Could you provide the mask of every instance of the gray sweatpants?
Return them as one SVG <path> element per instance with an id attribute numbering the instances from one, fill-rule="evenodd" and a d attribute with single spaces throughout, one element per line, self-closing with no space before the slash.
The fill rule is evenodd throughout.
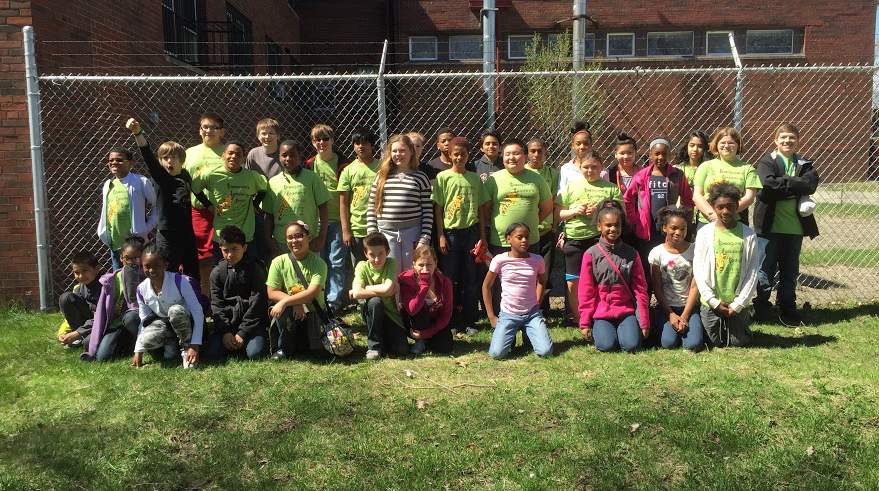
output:
<path id="1" fill-rule="evenodd" d="M 704 330 L 712 344 L 716 347 L 741 347 L 749 345 L 752 342 L 753 334 L 750 328 L 750 314 L 747 307 L 737 314 L 731 317 L 727 317 L 720 315 L 715 311 L 701 304 L 700 316 Z"/>
<path id="2" fill-rule="evenodd" d="M 182 349 L 188 348 L 192 337 L 192 322 L 190 310 L 185 305 L 174 305 L 169 308 L 167 319 L 159 318 L 151 322 L 147 325 L 143 326 L 140 336 L 140 341 L 144 349 L 150 351 L 162 348 L 168 343 L 176 339 Z"/>

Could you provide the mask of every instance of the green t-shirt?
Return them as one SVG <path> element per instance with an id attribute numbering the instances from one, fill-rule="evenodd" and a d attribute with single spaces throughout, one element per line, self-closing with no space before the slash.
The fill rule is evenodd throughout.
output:
<path id="1" fill-rule="evenodd" d="M 744 244 L 743 235 L 743 226 L 740 222 L 732 230 L 721 229 L 716 227 L 714 233 L 714 242 L 713 246 L 715 259 L 715 295 L 722 302 L 730 303 L 735 300 L 742 267 L 742 257 Z"/>
<path id="2" fill-rule="evenodd" d="M 488 195 L 492 202 L 490 226 L 491 230 L 490 243 L 497 246 L 509 247 L 505 235 L 506 229 L 511 223 L 520 222 L 525 223 L 530 229 L 529 243 L 534 244 L 539 243 L 539 203 L 552 197 L 549 187 L 544 179 L 535 171 L 528 169 L 518 175 L 512 175 L 505 168 L 492 174 L 486 179 L 485 186 Z"/>
<path id="3" fill-rule="evenodd" d="M 337 172 L 339 163 L 339 156 L 335 155 L 329 162 L 323 161 L 318 154 L 314 159 L 314 170 L 318 175 L 330 194 L 330 199 L 327 203 L 329 222 L 340 222 L 340 205 L 339 200 Z"/>
<path id="4" fill-rule="evenodd" d="M 540 175 L 545 180 L 549 187 L 550 191 L 553 195 L 557 192 L 559 185 L 559 172 L 555 169 L 545 164 L 539 169 L 532 169 Z M 540 223 L 539 232 L 541 236 L 548 232 L 552 229 L 553 217 L 551 213 L 544 221 Z"/>
<path id="5" fill-rule="evenodd" d="M 367 233 L 367 212 L 370 190 L 381 163 L 379 159 L 374 159 L 369 167 L 357 159 L 343 169 L 338 182 L 338 191 L 349 192 L 349 216 L 351 232 L 356 237 L 365 237 Z"/>
<path id="6" fill-rule="evenodd" d="M 692 190 L 694 186 L 694 181 L 696 172 L 699 167 L 693 167 L 689 165 L 689 161 L 688 163 L 679 164 L 675 166 L 675 167 L 683 172 L 688 182 L 690 189 Z"/>
<path id="7" fill-rule="evenodd" d="M 317 284 L 324 288 L 326 283 L 327 273 L 327 265 L 320 257 L 313 252 L 309 252 L 305 259 L 297 261 L 308 285 L 303 285 L 297 275 L 291 260 L 291 255 L 289 252 L 275 258 L 271 263 L 267 276 L 266 285 L 285 292 L 289 295 L 294 295 L 303 291 L 310 285 Z M 317 302 L 323 308 L 327 308 L 322 290 L 317 296 Z M 311 302 L 305 305 L 307 311 L 312 311 Z"/>
<path id="8" fill-rule="evenodd" d="M 603 179 L 589 182 L 585 178 L 568 184 L 564 190 L 560 192 L 556 198 L 556 203 L 566 208 L 570 208 L 579 204 L 598 205 L 603 199 L 613 199 L 622 204 L 624 199 L 618 186 Z M 592 218 L 578 215 L 567 219 L 565 225 L 565 233 L 567 238 L 578 240 L 587 239 L 599 235 L 597 228 L 592 222 Z"/>
<path id="9" fill-rule="evenodd" d="M 715 158 L 702 164 L 698 167 L 694 176 L 694 186 L 701 186 L 703 190 L 703 195 L 707 200 L 712 185 L 722 182 L 727 182 L 735 186 L 744 195 L 746 189 L 762 189 L 762 185 L 756 172 L 750 164 L 739 160 L 729 163 L 719 158 Z M 698 220 L 704 223 L 708 223 L 708 219 L 700 212 Z"/>
<path id="10" fill-rule="evenodd" d="M 392 258 L 388 257 L 382 269 L 376 270 L 369 261 L 360 261 L 355 268 L 353 283 L 363 286 L 369 286 L 380 285 L 388 280 L 396 281 L 396 261 Z M 401 314 L 397 305 L 395 295 L 381 298 L 387 316 L 401 327 L 403 326 Z"/>
<path id="11" fill-rule="evenodd" d="M 131 232 L 131 211 L 128 191 L 122 182 L 118 179 L 112 179 L 110 183 L 107 197 L 106 216 L 107 232 L 110 248 L 115 251 L 121 249 L 126 238 Z"/>
<path id="12" fill-rule="evenodd" d="M 773 233 L 797 235 L 803 235 L 803 230 L 798 213 L 798 200 L 794 198 L 776 201 L 775 213 L 770 232 Z M 796 176 L 796 161 L 792 162 L 780 154 L 785 166 L 786 175 L 791 176 Z"/>
<path id="13" fill-rule="evenodd" d="M 193 181 L 205 172 L 219 166 L 223 166 L 224 163 L 222 158 L 223 150 L 223 145 L 213 148 L 209 147 L 203 144 L 200 144 L 186 149 L 186 158 L 184 163 L 184 167 L 190 175 Z M 197 200 L 193 194 L 191 197 L 191 203 L 193 208 L 202 209 L 205 207 Z"/>
<path id="14" fill-rule="evenodd" d="M 243 168 L 238 173 L 231 173 L 223 166 L 219 166 L 202 173 L 198 178 L 193 179 L 192 186 L 193 192 L 204 191 L 210 201 L 214 206 L 214 240 L 219 242 L 219 234 L 226 225 L 234 224 L 242 229 L 248 242 L 253 240 L 255 224 L 253 202 L 253 198 L 257 193 L 266 191 L 267 187 L 266 177 L 257 172 Z"/>
<path id="15" fill-rule="evenodd" d="M 475 172 L 467 171 L 463 174 L 459 174 L 450 169 L 440 172 L 437 176 L 432 189 L 431 200 L 439 205 L 443 211 L 443 225 L 445 229 L 466 229 L 478 223 L 478 208 L 490 200 L 480 178 Z"/>
<path id="16" fill-rule="evenodd" d="M 306 223 L 314 236 L 318 236 L 319 216 L 318 206 L 330 200 L 330 194 L 316 173 L 310 170 L 302 168 L 297 176 L 283 172 L 268 181 L 268 189 L 262 205 L 263 210 L 271 214 L 274 222 L 273 238 L 280 243 L 284 243 L 286 239 L 286 228 L 289 223 L 296 220 L 300 220 Z"/>

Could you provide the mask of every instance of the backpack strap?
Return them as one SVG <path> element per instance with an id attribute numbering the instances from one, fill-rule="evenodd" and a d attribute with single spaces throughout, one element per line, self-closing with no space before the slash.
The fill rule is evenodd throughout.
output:
<path id="1" fill-rule="evenodd" d="M 305 277 L 294 255 L 290 252 L 288 256 L 293 266 L 297 276 L 304 289 L 307 288 L 307 282 Z M 319 304 L 315 298 L 311 303 L 311 304 L 323 322 L 328 322 L 328 316 L 326 312 Z"/>
<path id="2" fill-rule="evenodd" d="M 611 265 L 617 274 L 619 278 L 629 291 L 632 297 L 633 302 L 637 302 L 634 292 L 624 277 L 620 270 L 607 253 L 601 245 L 599 240 L 599 242 L 597 245 L 600 250 L 607 260 Z"/>

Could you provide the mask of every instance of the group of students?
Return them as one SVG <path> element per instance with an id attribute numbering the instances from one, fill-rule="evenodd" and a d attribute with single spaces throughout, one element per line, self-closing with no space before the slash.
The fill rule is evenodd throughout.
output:
<path id="1" fill-rule="evenodd" d="M 763 156 L 755 167 L 740 160 L 741 136 L 734 128 L 720 128 L 710 141 L 701 131 L 688 134 L 672 167 L 671 144 L 665 137 L 650 141 L 644 160 L 638 162 L 636 141 L 623 133 L 617 135 L 611 164 L 605 168 L 587 122 L 577 121 L 570 128 L 573 159 L 557 169 L 547 165 L 548 147 L 541 138 L 502 140 L 494 130 L 480 135 L 481 158 L 475 160 L 469 141 L 445 127 L 437 132 L 438 157 L 420 164 L 424 137 L 416 132 L 391 136 L 380 160 L 374 157 L 377 136 L 366 128 L 354 131 L 351 141 L 356 158 L 349 162 L 336 152 L 333 129 L 317 124 L 309 133 L 316 155 L 303 163 L 303 150 L 295 139 L 280 141 L 278 121 L 264 118 L 255 127 L 260 146 L 248 151 L 238 141 L 221 142 L 225 132 L 221 117 L 208 113 L 200 119 L 201 144 L 184 150 L 177 142 L 164 142 L 154 154 L 137 120 L 127 121 L 151 178 L 132 173 L 133 155 L 126 148 L 111 149 L 97 234 L 109 248 L 114 272 L 103 275 L 93 253 L 76 253 L 70 263 L 78 285 L 58 301 L 65 318 L 57 337 L 64 346 L 85 346 L 84 360 L 105 360 L 134 350 L 133 365 L 140 366 L 147 350 L 156 358 L 182 357 L 184 367 L 196 366 L 201 356 L 218 359 L 233 353 L 279 360 L 304 351 L 316 357 L 330 356 L 321 346 L 321 316 L 358 303 L 367 329 L 367 359 L 410 352 L 451 352 L 455 335 L 475 335 L 480 308 L 494 329 L 488 354 L 497 359 L 507 356 L 519 332 L 539 357 L 551 356 L 553 347 L 545 319 L 556 247 L 563 252 L 571 318 L 599 351 L 638 351 L 645 343 L 701 351 L 707 342 L 718 347 L 749 345 L 752 298 L 758 317 L 770 316 L 769 296 L 779 271 L 777 303 L 783 322 L 799 324 L 795 292 L 801 237 L 818 235 L 807 197 L 817 188 L 818 177 L 811 162 L 795 153 L 799 132 L 792 124 L 782 124 L 775 133 L 776 150 Z M 756 201 L 753 230 L 747 224 L 749 206 Z M 206 317 L 213 320 L 211 333 L 206 332 Z M 145 242 L 155 228 L 155 242 Z M 352 256 L 356 265 L 348 282 Z"/>

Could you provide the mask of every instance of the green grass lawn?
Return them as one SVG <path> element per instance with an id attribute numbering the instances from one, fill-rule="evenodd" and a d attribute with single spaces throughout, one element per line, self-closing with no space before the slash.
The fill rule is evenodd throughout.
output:
<path id="1" fill-rule="evenodd" d="M 103 364 L 79 362 L 77 353 L 59 347 L 52 337 L 60 316 L 3 311 L 0 319 L 0 490 L 24 489 L 189 490 L 201 489 L 462 490 L 672 489 L 677 490 L 872 490 L 879 489 L 879 349 L 875 340 L 879 325 L 879 305 L 821 308 L 806 314 L 817 326 L 797 331 L 777 326 L 757 326 L 756 346 L 745 349 L 717 349 L 706 353 L 654 350 L 633 354 L 600 354 L 579 339 L 579 330 L 553 328 L 557 357 L 543 360 L 522 352 L 503 362 L 487 357 L 489 331 L 458 344 L 455 355 L 364 362 L 363 339 L 352 358 L 325 364 L 296 360 L 281 363 L 233 361 L 192 371 L 152 363 L 141 369 L 130 368 L 127 360 Z"/>
<path id="2" fill-rule="evenodd" d="M 848 266 L 866 268 L 879 267 L 879 248 L 863 249 L 833 247 L 824 249 L 816 248 L 809 248 L 803 247 L 800 257 L 800 264 L 809 266 L 832 265 Z"/>
<path id="3" fill-rule="evenodd" d="M 819 205 L 820 214 L 825 217 L 838 218 L 860 218 L 866 220 L 874 219 L 879 216 L 879 205 L 859 204 L 822 203 L 821 203 Z"/>

